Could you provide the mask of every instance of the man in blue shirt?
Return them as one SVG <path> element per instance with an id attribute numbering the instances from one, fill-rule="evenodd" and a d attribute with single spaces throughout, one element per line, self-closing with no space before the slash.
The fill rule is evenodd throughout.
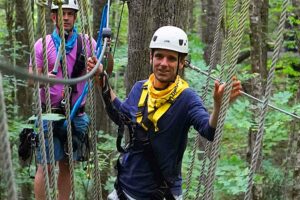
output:
<path id="1" fill-rule="evenodd" d="M 106 103 L 108 113 L 117 124 L 120 124 L 120 120 L 125 118 L 133 124 L 131 141 L 129 146 L 121 155 L 117 165 L 118 173 L 114 191 L 107 198 L 113 200 L 134 199 L 138 200 L 169 199 L 182 199 L 182 185 L 181 168 L 183 155 L 186 148 L 189 128 L 192 126 L 204 137 L 211 141 L 213 141 L 225 85 L 216 81 L 214 91 L 214 106 L 213 113 L 209 114 L 203 104 L 201 99 L 177 73 L 184 67 L 186 57 L 188 53 L 188 39 L 186 33 L 179 28 L 172 26 L 165 26 L 158 29 L 154 34 L 150 43 L 151 54 L 150 55 L 150 63 L 152 66 L 153 74 L 146 80 L 136 82 L 124 103 L 119 100 L 109 86 L 107 80 L 104 79 L 102 84 L 103 90 L 103 96 Z M 230 100 L 233 101 L 240 95 L 241 85 L 240 81 L 234 79 Z M 95 66 L 96 58 L 89 58 L 88 63 L 88 70 L 90 70 Z M 102 67 L 97 71 L 102 74 Z M 118 118 L 117 114 L 124 116 Z"/>

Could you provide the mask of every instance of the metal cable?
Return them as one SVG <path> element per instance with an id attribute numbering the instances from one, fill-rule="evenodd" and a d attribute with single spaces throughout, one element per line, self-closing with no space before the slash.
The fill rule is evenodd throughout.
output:
<path id="1" fill-rule="evenodd" d="M 17 200 L 17 192 L 16 185 L 14 179 L 14 172 L 12 166 L 11 154 L 9 138 L 8 134 L 7 121 L 7 120 L 4 97 L 4 92 L 2 84 L 2 75 L 0 71 L 0 142 L 0 169 L 3 173 L 4 180 L 1 180 L 1 184 L 4 183 L 4 186 L 7 186 L 7 199 L 12 200 Z"/>
<path id="2" fill-rule="evenodd" d="M 0 58 L 0 70 L 1 72 L 5 72 L 8 74 L 16 76 L 17 78 L 26 79 L 32 79 L 36 81 L 39 81 L 44 83 L 57 84 L 73 85 L 86 80 L 93 76 L 96 72 L 104 55 L 105 49 L 107 45 L 107 38 L 105 38 L 104 41 L 103 46 L 100 57 L 99 57 L 98 61 L 93 69 L 88 73 L 84 75 L 77 78 L 62 79 L 58 79 L 50 78 L 49 77 L 35 74 L 30 74 L 27 69 L 26 71 L 24 68 L 20 67 L 17 66 L 13 68 L 11 63 L 7 62 L 5 58 L 1 57 Z"/>
<path id="3" fill-rule="evenodd" d="M 50 187 L 52 191 L 51 194 L 51 199 L 56 200 L 57 198 L 56 178 L 55 169 L 54 151 L 53 136 L 53 130 L 52 121 L 47 121 L 48 131 L 49 152 L 50 160 Z M 39 0 L 41 1 L 37 1 L 41 22 L 42 35 L 43 55 L 43 60 L 44 68 L 43 72 L 44 76 L 48 76 L 48 61 L 47 56 L 46 35 L 46 19 L 45 21 L 46 14 L 45 10 L 48 6 L 48 4 L 46 0 Z M 45 83 L 46 104 L 46 111 L 47 113 L 51 113 L 51 108 L 50 89 L 50 85 L 48 82 L 46 85 Z"/>
<path id="4" fill-rule="evenodd" d="M 268 106 L 273 109 L 276 110 L 296 119 L 300 120 L 300 116 L 297 115 L 293 113 L 287 111 L 283 109 L 277 107 L 269 103 Z M 191 64 L 187 62 L 186 61 L 186 66 L 193 70 L 202 74 L 206 76 L 208 76 L 207 72 L 204 71 L 195 66 L 194 66 Z M 263 101 L 245 92 L 241 91 L 240 90 L 241 94 L 250 99 L 256 101 L 260 103 L 263 103 Z M 210 76 L 212 80 L 220 80 L 212 76 Z"/>
<path id="5" fill-rule="evenodd" d="M 219 156 L 219 150 L 224 124 L 225 119 L 227 110 L 229 106 L 230 95 L 232 86 L 232 78 L 236 71 L 236 63 L 240 49 L 243 33 L 249 10 L 250 0 L 242 0 L 241 15 L 239 19 L 239 28 L 237 31 L 237 36 L 233 46 L 233 52 L 230 58 L 230 65 L 226 82 L 225 89 L 223 97 L 217 124 L 214 141 L 213 142 L 211 155 L 211 162 L 209 163 L 208 174 L 208 180 L 204 192 L 204 198 L 207 200 L 213 199 L 213 185 L 215 178 L 215 174 L 218 156 Z"/>
<path id="6" fill-rule="evenodd" d="M 279 58 L 280 50 L 282 46 L 283 40 L 284 24 L 285 26 L 287 12 L 288 0 L 284 0 L 283 3 L 282 7 L 282 11 L 277 32 L 277 35 L 275 43 L 275 49 L 272 57 L 272 61 L 270 70 L 268 74 L 267 82 L 263 102 L 263 104 L 260 110 L 261 111 L 259 119 L 258 133 L 257 134 L 252 156 L 250 168 L 248 176 L 248 183 L 247 188 L 244 199 L 247 200 L 251 199 L 251 195 L 254 175 L 255 174 L 257 162 L 261 148 L 261 143 L 263 138 L 265 121 L 268 108 L 268 103 L 271 95 L 272 83 L 275 73 L 275 66 Z"/>
<path id="7" fill-rule="evenodd" d="M 46 197 L 47 200 L 51 200 L 50 196 L 49 179 L 48 175 L 47 162 L 45 144 L 43 125 L 42 118 L 41 100 L 39 90 L 39 82 L 35 82 L 34 85 L 33 99 L 35 100 L 36 104 L 35 110 L 34 112 L 37 116 L 37 121 L 36 121 L 38 129 L 39 140 L 40 148 L 41 156 L 42 154 L 41 164 L 43 172 L 44 181 L 44 185 Z M 34 42 L 35 44 L 34 35 L 33 22 L 31 12 L 32 14 L 31 6 L 31 2 L 30 0 L 26 0 L 26 17 L 29 35 L 29 43 L 31 52 L 32 68 L 34 74 L 38 76 L 36 63 L 35 60 L 35 55 Z"/>

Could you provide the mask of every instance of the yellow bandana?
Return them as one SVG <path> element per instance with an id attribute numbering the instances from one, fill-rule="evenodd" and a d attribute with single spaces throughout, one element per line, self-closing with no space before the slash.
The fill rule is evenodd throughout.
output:
<path id="1" fill-rule="evenodd" d="M 147 95 L 148 97 L 147 101 L 148 111 L 148 119 L 153 123 L 156 132 L 159 130 L 157 126 L 157 123 L 161 116 L 168 110 L 175 99 L 180 95 L 183 90 L 189 87 L 187 82 L 186 82 L 178 76 L 177 77 L 174 83 L 173 83 L 163 90 L 156 90 L 153 85 L 154 81 L 154 74 L 151 74 L 148 80 L 144 84 L 144 88 L 141 95 L 139 102 L 138 107 L 142 107 L 145 106 L 145 102 Z M 141 124 L 146 130 L 147 128 L 142 123 L 142 115 L 137 115 L 137 122 Z"/>

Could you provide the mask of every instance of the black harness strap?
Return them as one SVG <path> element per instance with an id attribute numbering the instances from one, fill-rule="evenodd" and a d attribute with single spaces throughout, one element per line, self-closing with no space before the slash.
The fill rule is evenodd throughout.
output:
<path id="1" fill-rule="evenodd" d="M 77 44 L 76 59 L 73 70 L 71 76 L 71 78 L 75 78 L 81 75 L 82 72 L 84 72 L 85 66 L 85 56 L 86 55 L 82 54 L 82 38 L 80 34 L 78 34 L 77 39 Z"/>
<path id="2" fill-rule="evenodd" d="M 153 149 L 150 138 L 149 138 L 146 140 L 142 141 L 143 145 L 143 150 L 144 148 L 143 154 L 144 152 L 145 157 L 148 161 L 153 172 L 154 172 L 154 176 L 156 181 L 159 186 L 159 187 L 152 195 L 151 199 L 156 200 L 161 200 L 165 198 L 167 200 L 176 200 L 171 192 L 168 181 L 165 178 L 163 174 L 160 169 L 160 167 Z"/>

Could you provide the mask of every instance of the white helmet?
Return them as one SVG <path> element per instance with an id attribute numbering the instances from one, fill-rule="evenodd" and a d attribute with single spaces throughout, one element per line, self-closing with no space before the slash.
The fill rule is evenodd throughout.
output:
<path id="1" fill-rule="evenodd" d="M 77 11 L 79 10 L 78 4 L 77 0 L 64 0 L 63 5 L 62 3 L 62 8 L 66 8 L 73 9 Z M 58 5 L 55 5 L 52 0 L 51 10 L 55 10 L 58 9 Z"/>
<path id="2" fill-rule="evenodd" d="M 182 53 L 188 53 L 188 41 L 187 34 L 181 29 L 177 27 L 173 26 L 163 26 L 158 29 L 154 34 L 150 43 L 150 49 L 154 49 L 155 48 L 171 50 Z"/>

